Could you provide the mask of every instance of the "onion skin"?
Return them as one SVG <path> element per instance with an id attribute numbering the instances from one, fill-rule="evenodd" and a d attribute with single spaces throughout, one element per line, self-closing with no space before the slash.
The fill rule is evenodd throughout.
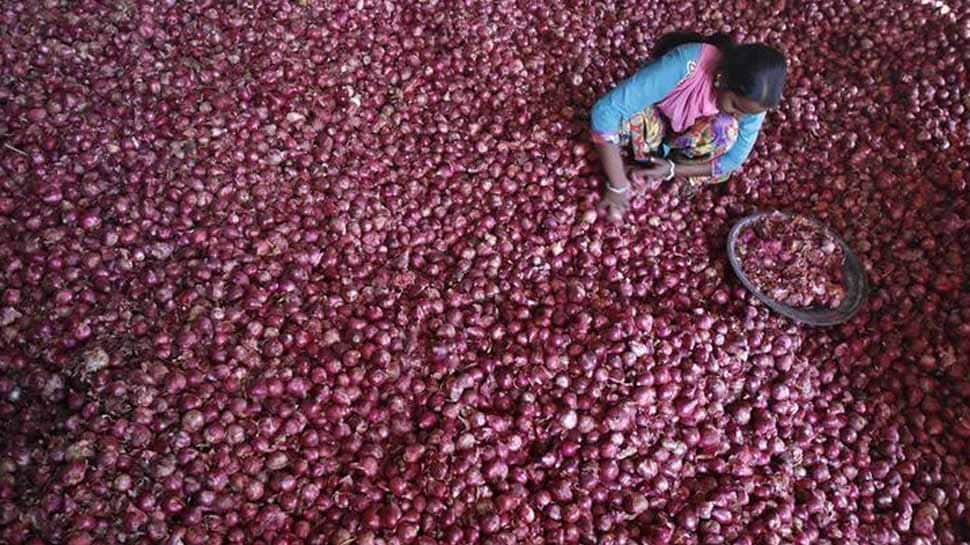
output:
<path id="1" fill-rule="evenodd" d="M 847 543 L 956 545 L 970 540 L 970 287 L 966 250 L 970 246 L 968 2 L 853 1 L 682 3 L 524 2 L 98 1 L 8 0 L 0 5 L 0 512 L 0 543 L 11 544 L 505 545 L 538 543 L 563 545 Z M 732 32 L 741 42 L 777 45 L 790 60 L 785 100 L 768 117 L 748 162 L 727 181 L 686 200 L 669 186 L 633 196 L 625 225 L 611 225 L 595 212 L 603 177 L 588 139 L 589 111 L 596 99 L 646 62 L 658 36 L 671 28 Z M 859 256 L 874 290 L 855 319 L 832 329 L 803 328 L 771 313 L 732 278 L 723 241 L 735 220 L 764 208 L 817 218 L 841 235 Z"/>
<path id="2" fill-rule="evenodd" d="M 780 302 L 792 307 L 820 306 L 830 308 L 837 308 L 844 298 L 845 288 L 844 273 L 845 253 L 839 241 L 818 228 L 804 217 L 786 217 L 776 212 L 762 217 L 747 226 L 739 232 L 735 248 L 744 274 L 749 278 L 757 290 Z"/>

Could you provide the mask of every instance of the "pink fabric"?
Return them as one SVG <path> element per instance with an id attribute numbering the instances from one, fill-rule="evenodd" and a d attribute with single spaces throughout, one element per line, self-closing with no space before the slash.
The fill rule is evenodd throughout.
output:
<path id="1" fill-rule="evenodd" d="M 714 115 L 718 113 L 716 92 L 714 82 L 717 66 L 721 59 L 721 54 L 717 47 L 706 44 L 702 46 L 697 64 L 687 76 L 663 99 L 657 105 L 670 122 L 673 131 L 679 133 L 692 126 L 697 119 Z"/>

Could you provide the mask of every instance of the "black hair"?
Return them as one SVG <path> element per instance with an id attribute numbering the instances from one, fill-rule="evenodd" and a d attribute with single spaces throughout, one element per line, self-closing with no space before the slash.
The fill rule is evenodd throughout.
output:
<path id="1" fill-rule="evenodd" d="M 691 43 L 707 43 L 715 46 L 725 52 L 731 49 L 735 46 L 733 38 L 729 34 L 719 33 L 706 36 L 696 32 L 684 31 L 674 31 L 666 34 L 660 37 L 657 41 L 652 52 L 653 59 L 659 58 L 678 46 Z"/>
<path id="2" fill-rule="evenodd" d="M 722 76 L 722 84 L 725 88 L 771 109 L 780 103 L 787 75 L 787 62 L 785 56 L 777 50 L 767 45 L 758 43 L 737 45 L 729 35 L 721 33 L 705 36 L 695 32 L 669 32 L 660 38 L 655 45 L 652 56 L 657 59 L 678 46 L 690 43 L 706 43 L 719 47 L 723 56 L 720 68 Z"/>

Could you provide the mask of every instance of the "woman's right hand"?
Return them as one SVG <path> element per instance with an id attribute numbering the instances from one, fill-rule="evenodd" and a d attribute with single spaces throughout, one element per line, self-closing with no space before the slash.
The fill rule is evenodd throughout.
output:
<path id="1" fill-rule="evenodd" d="M 602 197 L 598 207 L 599 210 L 606 213 L 608 218 L 615 223 L 622 222 L 623 217 L 629 208 L 629 196 L 632 189 L 628 181 L 626 184 L 627 190 L 621 193 L 611 189 L 611 185 L 608 183 L 606 188 L 604 188 Z"/>
<path id="2" fill-rule="evenodd" d="M 597 144 L 597 149 L 601 157 L 606 175 L 607 183 L 598 206 L 600 213 L 605 212 L 610 220 L 617 223 L 621 221 L 624 215 L 629 208 L 629 201 L 630 195 L 633 190 L 623 162 L 619 147 L 613 142 L 602 142 Z"/>

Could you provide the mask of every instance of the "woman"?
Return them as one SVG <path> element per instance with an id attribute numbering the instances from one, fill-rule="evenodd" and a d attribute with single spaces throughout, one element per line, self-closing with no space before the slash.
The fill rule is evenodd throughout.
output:
<path id="1" fill-rule="evenodd" d="M 762 44 L 735 45 L 725 34 L 705 38 L 697 33 L 673 33 L 660 38 L 654 53 L 655 60 L 597 101 L 592 112 L 593 135 L 608 178 L 601 205 L 614 221 L 620 221 L 630 205 L 631 179 L 649 181 L 652 186 L 675 177 L 685 178 L 689 193 L 703 185 L 722 182 L 745 161 L 755 142 L 767 111 L 779 105 L 787 73 L 786 59 L 779 51 Z M 630 147 L 636 166 L 627 169 L 621 155 L 621 148 Z"/>

